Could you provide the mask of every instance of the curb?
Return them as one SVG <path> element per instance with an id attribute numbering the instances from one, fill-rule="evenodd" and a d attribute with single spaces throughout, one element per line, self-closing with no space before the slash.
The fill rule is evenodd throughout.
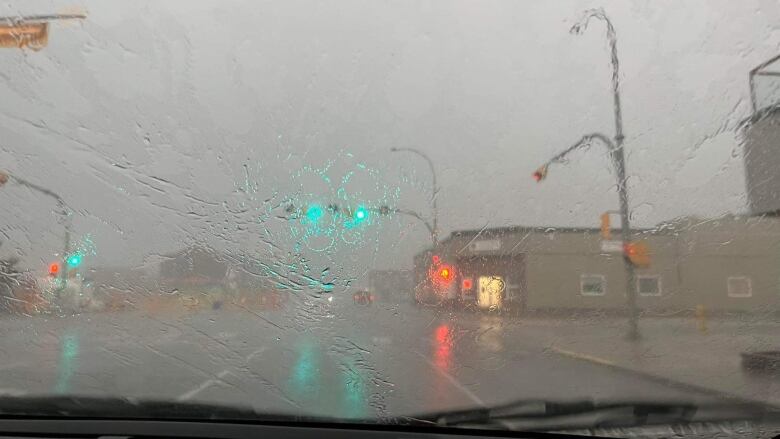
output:
<path id="1" fill-rule="evenodd" d="M 580 353 L 559 348 L 553 345 L 547 349 L 547 351 L 570 358 L 581 361 L 585 361 L 607 367 L 617 371 L 641 377 L 648 380 L 665 385 L 682 389 L 696 392 L 743 404 L 758 404 L 780 410 L 780 406 L 768 401 L 762 401 L 749 398 L 735 394 L 677 380 L 633 368 L 605 359 L 587 354 Z"/>

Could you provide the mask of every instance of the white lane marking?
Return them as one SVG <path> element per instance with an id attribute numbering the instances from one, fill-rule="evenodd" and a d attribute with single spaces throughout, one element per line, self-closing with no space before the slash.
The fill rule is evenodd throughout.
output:
<path id="1" fill-rule="evenodd" d="M 250 362 L 253 357 L 262 353 L 267 349 L 267 347 L 263 347 L 253 352 L 246 357 L 245 361 L 248 363 Z"/>
<path id="2" fill-rule="evenodd" d="M 176 400 L 185 401 L 190 399 L 211 386 L 219 383 L 225 377 L 231 373 L 231 370 L 225 369 L 217 374 L 215 378 L 209 379 L 204 381 L 200 385 L 193 389 L 180 395 Z M 268 347 L 262 347 L 246 356 L 245 361 L 248 363 L 254 357 L 264 352 Z"/>
<path id="3" fill-rule="evenodd" d="M 598 357 L 592 355 L 580 353 L 559 348 L 555 346 L 551 346 L 550 350 L 558 354 L 570 357 L 576 359 L 589 361 L 598 364 L 610 366 L 615 366 L 615 363 L 609 360 Z"/>
<path id="4" fill-rule="evenodd" d="M 419 352 L 414 352 L 418 355 L 424 360 L 437 372 L 447 379 L 451 384 L 462 392 L 467 396 L 475 403 L 483 407 L 486 407 L 486 404 L 475 394 L 450 374 L 445 371 L 440 369 L 437 365 L 421 353 Z"/>
<path id="5" fill-rule="evenodd" d="M 211 386 L 220 382 L 226 376 L 232 372 L 226 369 L 217 374 L 216 377 L 217 378 L 209 379 L 205 381 L 195 388 L 189 391 L 184 393 L 177 398 L 178 401 L 185 401 L 190 399 L 199 393 Z"/>

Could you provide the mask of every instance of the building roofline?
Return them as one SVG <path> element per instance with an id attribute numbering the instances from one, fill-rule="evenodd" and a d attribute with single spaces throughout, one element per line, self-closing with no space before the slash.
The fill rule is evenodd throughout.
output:
<path id="1" fill-rule="evenodd" d="M 454 237 L 467 236 L 481 234 L 509 233 L 520 232 L 528 232 L 571 233 L 578 233 L 591 232 L 600 233 L 602 228 L 592 227 L 567 227 L 545 226 L 509 226 L 489 228 L 476 229 L 456 230 L 451 232 L 449 237 L 444 240 Z M 653 232 L 657 233 L 657 229 L 645 228 L 632 228 L 632 232 Z M 616 233 L 622 231 L 618 228 L 611 228 L 610 230 Z"/>
<path id="2" fill-rule="evenodd" d="M 546 226 L 531 226 L 516 225 L 490 228 L 455 230 L 441 242 L 446 242 L 456 237 L 466 237 L 475 236 L 480 234 L 490 236 L 497 234 L 510 233 L 601 233 L 601 227 L 568 227 Z M 749 219 L 758 217 L 753 215 L 730 214 L 714 218 L 700 218 L 693 216 L 688 217 L 684 216 L 661 222 L 650 228 L 631 228 L 632 233 L 660 235 L 672 235 L 699 225 L 712 221 L 724 220 L 728 217 Z M 610 231 L 618 240 L 621 229 L 612 227 Z M 780 210 L 776 215 L 765 214 L 762 216 L 780 217 Z"/>
<path id="3" fill-rule="evenodd" d="M 747 117 L 740 121 L 737 125 L 737 131 L 742 133 L 747 129 L 756 123 L 780 111 L 780 104 L 776 104 L 774 105 L 770 105 L 757 110 Z"/>

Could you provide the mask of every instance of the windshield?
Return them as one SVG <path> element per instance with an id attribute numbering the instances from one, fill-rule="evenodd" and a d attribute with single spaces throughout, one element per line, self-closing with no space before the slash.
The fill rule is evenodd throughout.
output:
<path id="1" fill-rule="evenodd" d="M 0 3 L 0 395 L 19 397 L 102 397 L 247 407 L 256 412 L 370 422 L 526 401 L 669 402 L 693 404 L 738 401 L 780 405 L 780 151 L 780 30 L 780 5 L 773 1 L 359 1 L 158 1 L 76 0 L 70 4 L 27 0 Z"/>

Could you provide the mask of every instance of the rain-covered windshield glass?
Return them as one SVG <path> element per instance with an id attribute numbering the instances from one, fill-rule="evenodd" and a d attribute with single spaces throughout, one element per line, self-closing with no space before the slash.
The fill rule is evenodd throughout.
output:
<path id="1" fill-rule="evenodd" d="M 341 1 L 150 1 L 76 0 L 72 2 L 0 0 L 0 397 L 110 397 L 252 408 L 257 413 L 303 415 L 336 420 L 380 420 L 504 404 L 518 400 L 703 403 L 737 401 L 780 405 L 780 112 L 780 5 L 774 1 Z"/>

